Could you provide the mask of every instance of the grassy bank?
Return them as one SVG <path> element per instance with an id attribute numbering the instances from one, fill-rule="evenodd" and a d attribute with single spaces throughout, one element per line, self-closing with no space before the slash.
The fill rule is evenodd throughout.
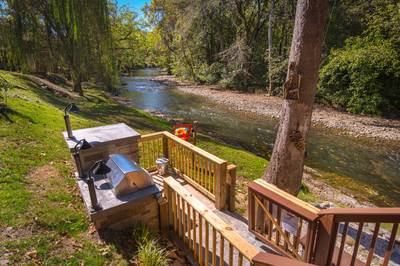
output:
<path id="1" fill-rule="evenodd" d="M 135 251 L 134 247 L 123 247 L 112 240 L 106 243 L 96 237 L 89 223 L 72 175 L 73 166 L 61 134 L 64 129 L 63 108 L 71 99 L 59 97 L 29 81 L 6 72 L 0 72 L 0 76 L 17 86 L 8 91 L 7 108 L 0 116 L 0 260 L 13 264 L 25 263 L 76 264 L 102 265 L 111 263 L 128 264 Z M 82 111 L 77 115 L 72 115 L 73 128 L 89 127 L 112 123 L 125 122 L 142 133 L 165 129 L 166 123 L 143 112 L 130 108 L 121 106 L 107 97 L 102 91 L 94 89 L 85 89 L 86 97 L 75 101 Z M 130 250 L 125 256 L 121 249 Z"/>
<path id="2" fill-rule="evenodd" d="M 19 76 L 15 76 L 8 72 L 0 71 L 0 76 L 15 85 L 7 94 L 7 108 L 0 115 L 0 260 L 11 264 L 28 263 L 67 264 L 79 264 L 83 263 L 91 265 L 118 264 L 129 264 L 135 251 L 135 246 L 131 239 L 120 241 L 127 235 L 122 235 L 100 239 L 89 223 L 73 177 L 73 167 L 71 159 L 61 134 L 64 130 L 63 109 L 72 100 L 55 94 Z M 169 125 L 163 121 L 139 110 L 121 105 L 108 97 L 103 91 L 93 88 L 85 88 L 85 96 L 74 100 L 81 110 L 78 114 L 72 114 L 71 120 L 74 128 L 81 128 L 123 122 L 142 133 L 169 129 Z M 264 159 L 250 153 L 207 140 L 201 140 L 199 146 L 218 156 L 238 165 L 239 190 L 243 190 L 247 181 L 261 176 L 268 162 Z"/>

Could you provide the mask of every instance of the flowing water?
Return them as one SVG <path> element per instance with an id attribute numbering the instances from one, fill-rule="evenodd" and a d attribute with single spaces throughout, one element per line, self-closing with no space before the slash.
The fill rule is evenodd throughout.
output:
<path id="1" fill-rule="evenodd" d="M 400 144 L 339 135 L 337 131 L 316 127 L 312 127 L 307 145 L 307 156 L 306 165 L 317 170 L 322 178 L 335 186 L 346 190 L 363 199 L 368 199 L 379 206 L 400 206 Z M 183 118 L 189 121 L 198 121 L 199 131 L 230 144 L 248 150 L 266 158 L 270 156 L 276 136 L 278 120 L 232 110 L 223 105 L 217 104 L 204 97 L 184 93 L 155 81 L 150 81 L 148 77 L 161 74 L 157 69 L 144 69 L 135 72 L 134 77 L 124 77 L 123 81 L 126 85 L 124 94 L 132 101 L 135 107 L 146 110 L 157 111 L 178 118 Z"/>

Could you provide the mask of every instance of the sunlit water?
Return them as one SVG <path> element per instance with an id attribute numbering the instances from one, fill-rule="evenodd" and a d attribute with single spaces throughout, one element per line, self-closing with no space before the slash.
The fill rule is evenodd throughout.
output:
<path id="1" fill-rule="evenodd" d="M 346 136 L 339 136 L 336 131 L 320 128 L 312 128 L 307 145 L 307 156 L 306 165 L 320 171 L 323 178 L 338 187 L 342 187 L 356 196 L 367 197 L 365 191 L 369 192 L 368 197 L 371 202 L 381 206 L 400 206 L 400 145 Z M 268 158 L 271 154 L 277 131 L 277 120 L 232 110 L 223 105 L 217 104 L 204 97 L 183 93 L 173 88 L 154 81 L 149 80 L 149 76 L 161 74 L 155 69 L 145 69 L 136 72 L 134 77 L 124 77 L 125 93 L 137 108 L 161 112 L 170 116 L 198 122 L 201 133 L 206 134 L 230 144 L 237 146 Z"/>

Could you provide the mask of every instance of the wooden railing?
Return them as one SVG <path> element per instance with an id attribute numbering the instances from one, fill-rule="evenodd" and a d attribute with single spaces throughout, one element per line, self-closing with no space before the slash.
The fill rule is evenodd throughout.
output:
<path id="1" fill-rule="evenodd" d="M 141 166 L 146 169 L 152 171 L 156 169 L 156 159 L 164 157 L 165 153 L 164 152 L 165 148 L 164 147 L 164 136 L 163 132 L 157 132 L 155 133 L 148 134 L 141 136 L 139 143 L 139 161 Z"/>
<path id="2" fill-rule="evenodd" d="M 318 214 L 318 209 L 277 188 L 261 179 L 254 181 L 248 184 L 248 200 L 249 230 L 256 235 L 256 237 L 274 247 L 288 257 L 303 261 L 309 262 L 312 254 L 316 230 Z"/>
<path id="3" fill-rule="evenodd" d="M 287 257 L 318 265 L 388 265 L 392 255 L 393 249 L 399 229 L 400 217 L 400 208 L 335 208 L 324 210 L 320 210 L 260 179 L 248 184 L 249 192 L 249 230 L 259 239 L 271 245 Z M 384 233 L 388 237 L 381 237 Z"/>
<path id="4" fill-rule="evenodd" d="M 317 239 L 314 262 L 318 265 L 388 265 L 391 257 L 398 232 L 400 217 L 400 208 L 334 208 L 332 209 L 323 210 L 319 213 L 320 217 L 320 222 Z M 381 237 L 385 234 L 389 237 Z"/>
<path id="5" fill-rule="evenodd" d="M 169 177 L 164 180 L 164 195 L 166 196 L 168 204 L 168 224 L 171 225 L 174 235 L 180 239 L 188 248 L 192 253 L 195 260 L 201 265 L 208 264 L 210 262 L 214 265 L 223 265 L 225 259 L 232 265 L 233 261 L 237 261 L 238 265 L 242 265 L 244 260 L 250 263 L 254 256 L 258 254 L 258 249 L 249 243 L 236 233 L 226 223 L 191 194 L 173 178 Z"/>
<path id="6" fill-rule="evenodd" d="M 219 158 L 197 147 L 192 144 L 181 139 L 166 131 L 143 135 L 139 143 L 139 161 L 142 167 L 153 171 L 156 167 L 155 162 L 157 158 L 164 157 L 169 159 L 170 164 L 177 174 L 182 176 L 186 181 L 213 201 L 218 209 L 223 209 L 227 207 L 232 211 L 234 208 L 234 200 L 235 182 L 236 174 L 234 165 L 229 165 L 229 169 L 226 161 Z"/>
<path id="7" fill-rule="evenodd" d="M 261 252 L 254 246 L 236 232 L 210 209 L 209 209 L 185 189 L 178 181 L 171 177 L 164 178 L 164 195 L 166 200 L 161 209 L 161 227 L 164 232 L 170 232 L 170 236 L 176 241 L 179 241 L 192 256 L 195 264 L 204 265 L 251 265 L 264 266 L 268 265 L 279 266 L 285 265 L 300 266 L 308 265 L 276 255 Z"/>

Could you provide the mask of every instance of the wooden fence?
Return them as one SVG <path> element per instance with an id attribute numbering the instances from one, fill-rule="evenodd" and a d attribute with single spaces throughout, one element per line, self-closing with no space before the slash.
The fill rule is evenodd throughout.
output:
<path id="1" fill-rule="evenodd" d="M 299 266 L 310 265 L 276 255 L 261 252 L 254 246 L 238 234 L 227 224 L 213 212 L 191 194 L 172 177 L 164 178 L 164 194 L 166 199 L 161 211 L 161 226 L 163 231 L 169 231 L 172 238 L 178 241 L 185 246 L 186 250 L 190 252 L 195 262 L 201 265 L 234 265 L 281 266 L 286 265 Z"/>
<path id="2" fill-rule="evenodd" d="M 388 265 L 391 257 L 398 232 L 400 217 L 400 208 L 334 208 L 323 210 L 319 213 L 320 217 L 320 221 L 315 252 L 315 257 L 314 262 L 319 265 Z M 388 239 L 382 237 L 385 230 L 389 235 Z M 348 245 L 348 240 L 355 239 L 350 241 L 352 245 Z M 377 250 L 378 241 L 381 248 Z M 359 253 L 365 252 L 363 256 Z"/>
<path id="3" fill-rule="evenodd" d="M 281 190 L 261 179 L 254 181 L 248 184 L 248 200 L 249 230 L 257 236 L 261 240 L 274 247 L 288 257 L 307 262 L 310 261 L 314 243 L 318 216 L 318 209 Z"/>
<path id="4" fill-rule="evenodd" d="M 227 207 L 232 211 L 234 208 L 234 197 L 236 174 L 235 165 L 228 165 L 226 161 L 219 158 L 197 147 L 190 143 L 183 140 L 168 132 L 159 132 L 151 134 L 143 135 L 139 143 L 139 161 L 142 167 L 151 170 L 155 170 L 156 166 L 155 162 L 157 158 L 165 157 L 169 159 L 170 164 L 177 174 L 179 174 L 186 181 L 213 201 L 218 209 L 223 209 Z"/>
<path id="5" fill-rule="evenodd" d="M 318 265 L 388 265 L 392 254 L 399 228 L 400 218 L 400 208 L 335 208 L 324 210 L 320 210 L 260 179 L 249 183 L 249 200 L 248 204 L 249 212 L 249 230 L 259 239 L 274 247 L 287 257 Z M 382 237 L 385 232 L 389 239 Z M 380 248 L 376 248 L 378 241 Z"/>

